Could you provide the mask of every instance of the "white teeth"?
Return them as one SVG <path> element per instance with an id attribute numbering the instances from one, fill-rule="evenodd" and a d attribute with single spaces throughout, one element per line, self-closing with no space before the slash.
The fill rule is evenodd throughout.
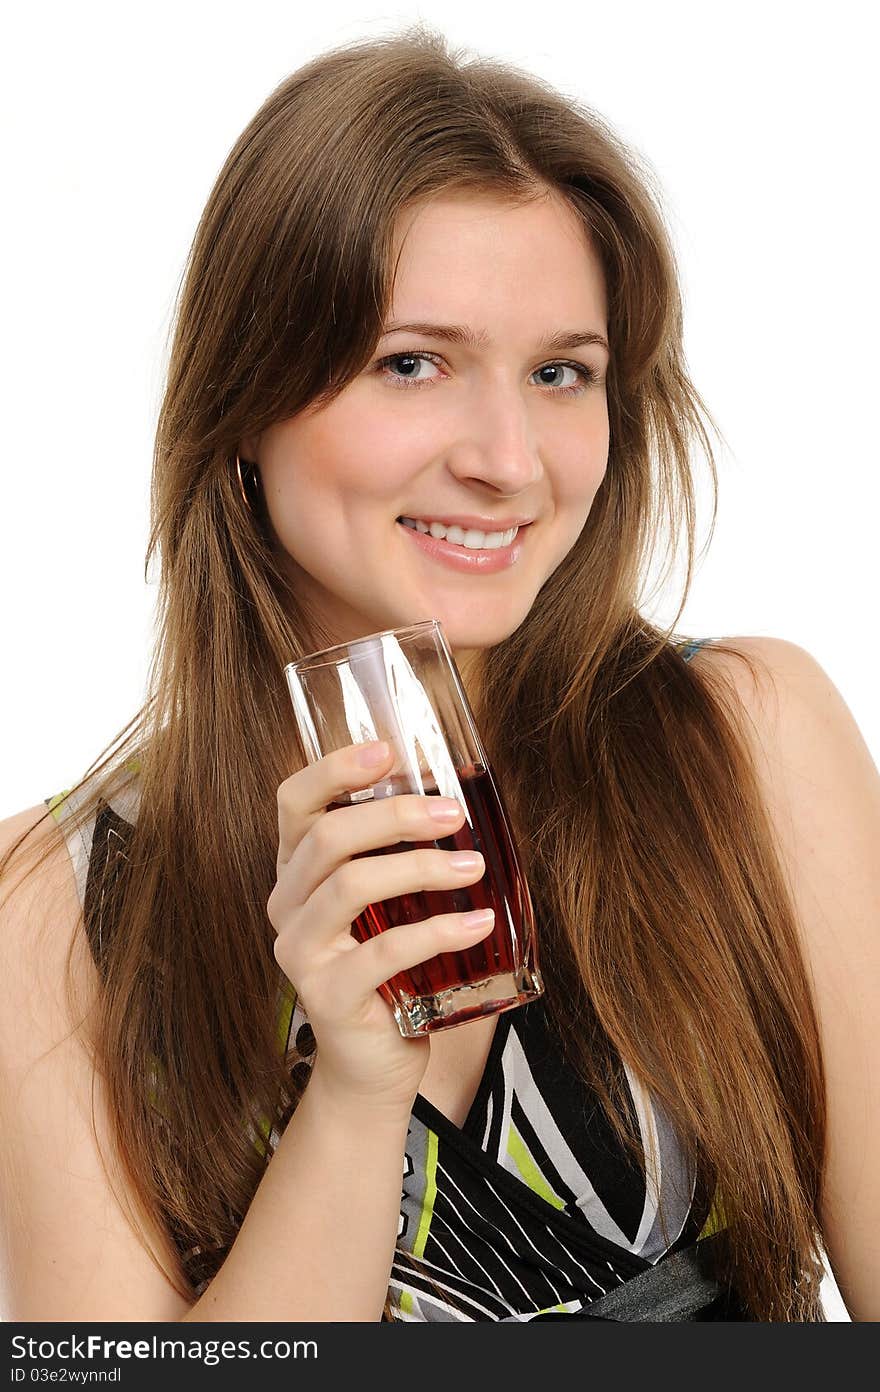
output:
<path id="1" fill-rule="evenodd" d="M 520 528 L 514 527 L 506 531 L 484 532 L 477 529 L 465 530 L 457 525 L 447 527 L 438 522 L 427 523 L 421 520 L 402 517 L 401 522 L 405 525 L 438 539 L 446 539 L 451 543 L 461 545 L 469 549 L 497 549 L 511 545 Z"/>

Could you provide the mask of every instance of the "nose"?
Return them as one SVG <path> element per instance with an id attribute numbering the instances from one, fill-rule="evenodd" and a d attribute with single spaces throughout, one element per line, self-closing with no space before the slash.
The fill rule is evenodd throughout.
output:
<path id="1" fill-rule="evenodd" d="M 468 404 L 466 417 L 461 421 L 457 440 L 448 453 L 448 468 L 463 482 L 482 483 L 503 496 L 515 497 L 523 493 L 541 478 L 543 470 L 533 425 L 526 404 L 517 386 L 496 381 L 492 386 L 483 385 L 477 398 Z"/>

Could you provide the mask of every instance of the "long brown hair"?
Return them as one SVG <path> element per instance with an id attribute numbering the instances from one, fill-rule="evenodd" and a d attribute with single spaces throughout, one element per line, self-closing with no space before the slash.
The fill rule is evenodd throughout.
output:
<path id="1" fill-rule="evenodd" d="M 191 1256 L 168 1276 L 185 1297 L 203 1288 L 226 1256 L 274 1146 L 254 1145 L 254 1120 L 275 1116 L 275 1141 L 303 1086 L 277 1044 L 280 974 L 265 906 L 275 882 L 278 785 L 306 760 L 294 732 L 282 666 L 329 640 L 295 594 L 267 518 L 245 510 L 231 466 L 240 438 L 336 396 L 371 360 L 391 297 L 393 230 L 402 209 L 441 192 L 467 190 L 519 201 L 551 188 L 576 210 L 602 262 L 608 292 L 610 452 L 607 471 L 582 533 L 516 632 L 485 653 L 475 715 L 510 811 L 541 928 L 548 1010 L 572 1064 L 596 1091 L 624 1143 L 642 1163 L 623 1098 L 613 1093 L 603 1051 L 609 1041 L 665 1106 L 723 1213 L 724 1271 L 753 1319 L 820 1319 L 819 1204 L 825 1129 L 824 1085 L 818 1033 L 792 908 L 737 705 L 722 682 L 685 664 L 666 630 L 642 616 L 641 580 L 665 534 L 668 579 L 683 535 L 687 562 L 678 620 L 690 590 L 695 542 L 694 445 L 708 461 L 718 507 L 711 418 L 685 370 L 677 267 L 651 173 L 592 110 L 502 63 L 451 53 L 443 36 L 419 27 L 325 52 L 281 82 L 230 150 L 199 223 L 183 280 L 155 443 L 148 563 L 160 551 L 159 633 L 144 706 L 81 780 L 76 822 L 86 823 L 138 765 L 141 806 L 123 855 L 107 869 L 101 938 L 95 941 L 104 988 L 86 1033 L 107 1086 L 117 1149 L 138 1200 Z M 50 824 L 46 855 L 63 835 Z"/>

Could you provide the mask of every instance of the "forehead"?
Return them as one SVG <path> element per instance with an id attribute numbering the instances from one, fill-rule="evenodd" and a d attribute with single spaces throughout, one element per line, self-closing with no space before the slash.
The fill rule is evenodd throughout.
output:
<path id="1" fill-rule="evenodd" d="M 580 215 L 558 195 L 549 194 L 520 205 L 495 196 L 461 193 L 439 195 L 422 204 L 403 210 L 395 230 L 396 270 L 392 305 L 393 318 L 456 314 L 464 323 L 477 318 L 480 310 L 506 317 L 540 312 L 541 318 L 590 314 L 604 322 L 606 310 L 604 275 Z"/>

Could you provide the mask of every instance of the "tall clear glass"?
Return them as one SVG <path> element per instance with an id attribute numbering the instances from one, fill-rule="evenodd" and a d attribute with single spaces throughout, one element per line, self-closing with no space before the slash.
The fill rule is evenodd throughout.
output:
<path id="1" fill-rule="evenodd" d="M 359 855 L 397 853 L 420 846 L 480 850 L 486 869 L 481 881 L 460 889 L 415 891 L 370 905 L 352 923 L 353 937 L 362 942 L 389 928 L 442 914 L 491 907 L 496 912 L 493 933 L 468 950 L 443 953 L 390 979 L 380 990 L 393 1009 L 402 1036 L 415 1037 L 523 1004 L 543 994 L 537 959 L 533 908 L 500 792 L 480 740 L 459 673 L 438 619 L 385 631 L 303 657 L 284 668 L 303 748 L 310 763 L 350 744 L 387 740 L 395 754 L 390 772 L 372 787 L 347 794 L 329 806 L 340 807 L 370 799 L 409 793 L 457 799 L 466 811 L 462 829 L 430 841 L 397 843 Z"/>

